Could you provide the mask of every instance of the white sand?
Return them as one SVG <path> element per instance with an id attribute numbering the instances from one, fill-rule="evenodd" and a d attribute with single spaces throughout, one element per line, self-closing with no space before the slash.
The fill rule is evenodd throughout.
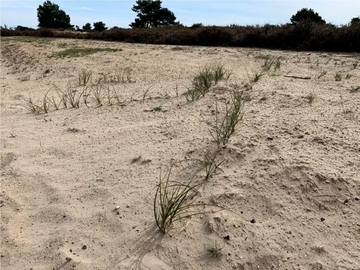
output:
<path id="1" fill-rule="evenodd" d="M 360 91 L 351 93 L 350 88 L 360 86 L 360 55 L 277 51 L 237 48 L 182 47 L 130 44 L 80 40 L 43 40 L 32 42 L 28 39 L 2 38 L 1 63 L 1 268 L 14 270 L 85 269 L 354 269 L 360 269 Z M 163 235 L 156 229 L 153 211 L 153 202 L 161 168 L 169 165 L 170 161 L 201 157 L 201 151 L 214 148 L 214 143 L 209 131 L 216 102 L 221 103 L 223 94 L 219 88 L 194 103 L 187 103 L 183 95 L 199 68 L 209 63 L 222 62 L 232 74 L 228 82 L 220 82 L 221 88 L 236 83 L 240 85 L 261 70 L 265 60 L 260 57 L 268 54 L 283 57 L 280 70 L 266 72 L 252 89 L 245 93 L 250 100 L 246 103 L 245 116 L 226 147 L 222 149 L 218 159 L 225 159 L 216 174 L 200 188 L 199 202 L 208 204 L 216 202 L 232 211 L 204 208 L 207 213 L 176 222 L 167 234 Z M 123 104 L 97 106 L 91 99 L 87 108 L 82 102 L 79 109 L 53 109 L 47 114 L 32 114 L 24 107 L 30 95 L 36 102 L 43 97 L 43 93 L 55 86 L 65 90 L 68 83 L 76 86 L 79 72 L 84 68 L 92 71 L 93 79 L 103 73 L 113 73 L 127 67 L 131 68 L 133 83 L 113 83 L 110 88 L 117 90 Z M 83 57 L 69 58 L 55 58 L 50 56 L 71 47 L 118 48 L 123 51 L 98 53 Z M 221 260 L 211 258 L 206 249 L 216 242 L 223 249 Z M 310 76 L 309 80 L 290 78 L 283 75 Z M 341 73 L 342 81 L 334 81 L 335 73 Z M 149 110 L 159 106 L 163 109 L 159 112 Z M 328 72 L 319 79 L 322 70 Z M 139 162 L 131 161 L 141 155 Z"/>

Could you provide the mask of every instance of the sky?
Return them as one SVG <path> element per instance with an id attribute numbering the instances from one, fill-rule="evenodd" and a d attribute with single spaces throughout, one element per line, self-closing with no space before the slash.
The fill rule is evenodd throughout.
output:
<path id="1" fill-rule="evenodd" d="M 261 1 L 257 0 L 194 0 L 162 0 L 162 7 L 167 8 L 174 13 L 178 21 L 186 26 L 190 26 L 195 23 L 201 23 L 205 25 L 213 25 L 224 26 L 232 24 L 245 25 L 282 24 L 290 22 L 290 18 L 299 10 L 303 8 L 311 8 L 321 16 L 327 22 L 337 25 L 344 25 L 349 23 L 352 18 L 360 16 L 360 0 L 316 0 L 310 1 L 286 0 L 265 0 Z M 101 21 L 105 23 L 108 28 L 115 27 L 129 28 L 129 24 L 136 18 L 136 14 L 131 9 L 136 0 L 105 0 L 99 1 L 77 0 L 73 1 L 65 0 L 51 0 L 70 16 L 72 25 L 78 25 L 81 29 L 87 22 L 92 23 Z M 19 25 L 33 28 L 37 28 L 38 23 L 37 16 L 37 10 L 38 6 L 43 4 L 45 0 L 38 1 L 34 0 L 1 0 L 0 7 L 1 26 L 14 27 Z"/>

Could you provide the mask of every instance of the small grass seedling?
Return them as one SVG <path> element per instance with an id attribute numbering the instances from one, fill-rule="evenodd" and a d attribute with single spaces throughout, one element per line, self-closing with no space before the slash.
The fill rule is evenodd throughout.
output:
<path id="1" fill-rule="evenodd" d="M 273 65 L 274 67 L 274 71 L 280 69 L 281 63 L 281 56 L 272 56 L 267 58 L 266 58 L 262 68 L 263 68 L 263 71 L 269 71 Z"/>
<path id="2" fill-rule="evenodd" d="M 81 86 L 86 86 L 90 80 L 92 75 L 92 71 L 91 71 L 87 69 L 82 69 L 78 75 L 78 85 Z"/>
<path id="3" fill-rule="evenodd" d="M 37 114 L 41 114 L 39 113 L 43 112 L 43 109 L 41 105 L 35 104 L 31 97 L 29 97 L 28 100 L 25 100 L 26 106 L 27 109 L 31 112 Z"/>
<path id="4" fill-rule="evenodd" d="M 224 79 L 227 80 L 230 78 L 231 74 L 230 72 L 225 69 L 224 65 L 218 64 L 216 64 L 212 66 L 212 70 L 214 79 L 214 83 L 217 84 L 219 81 Z"/>
<path id="5" fill-rule="evenodd" d="M 261 77 L 263 74 L 261 73 L 255 73 L 252 81 L 254 83 L 258 82 Z"/>
<path id="6" fill-rule="evenodd" d="M 334 77 L 335 79 L 335 81 L 341 81 L 342 77 L 340 73 L 336 73 Z"/>
<path id="7" fill-rule="evenodd" d="M 360 86 L 356 86 L 358 87 L 351 87 L 350 91 L 351 93 L 360 92 Z"/>
<path id="8" fill-rule="evenodd" d="M 152 111 L 159 112 L 163 111 L 163 110 L 162 106 L 157 106 L 153 108 Z"/>
<path id="9" fill-rule="evenodd" d="M 146 97 L 150 90 L 154 85 L 152 85 L 148 87 L 144 92 L 142 98 L 143 102 L 146 98 Z"/>
<path id="10" fill-rule="evenodd" d="M 223 255 L 222 251 L 223 249 L 215 240 L 214 243 L 210 246 L 206 247 L 205 249 L 210 256 L 211 258 L 215 259 L 220 260 Z"/>
<path id="11" fill-rule="evenodd" d="M 304 97 L 311 106 L 312 104 L 315 99 L 315 95 L 312 93 L 308 94 L 308 95 Z"/>
<path id="12" fill-rule="evenodd" d="M 263 72 L 259 72 L 253 73 L 255 72 L 251 71 L 252 75 L 249 74 L 249 72 L 247 72 L 247 76 L 248 78 L 247 80 L 243 82 L 244 86 L 247 90 L 249 90 L 253 89 L 253 87 L 260 79 L 264 74 Z"/>
<path id="13" fill-rule="evenodd" d="M 216 115 L 215 124 L 211 133 L 211 135 L 219 147 L 221 145 L 226 146 L 231 136 L 235 131 L 235 129 L 239 121 L 241 121 L 243 117 L 243 113 L 244 101 L 242 97 L 242 93 L 235 89 L 233 89 L 230 101 L 230 107 L 225 101 L 225 111 L 222 116 L 223 117 L 219 116 L 217 103 L 216 106 Z"/>
<path id="14" fill-rule="evenodd" d="M 204 180 L 209 180 L 216 172 L 219 167 L 224 161 L 223 159 L 219 161 L 217 160 L 217 156 L 219 153 L 219 149 L 215 150 L 217 151 L 211 152 L 208 150 L 204 152 L 203 160 L 201 160 L 201 163 L 205 171 L 205 176 Z"/>
<path id="15" fill-rule="evenodd" d="M 324 71 L 323 71 L 318 75 L 318 79 L 319 79 L 328 73 L 327 72 L 325 69 Z"/>

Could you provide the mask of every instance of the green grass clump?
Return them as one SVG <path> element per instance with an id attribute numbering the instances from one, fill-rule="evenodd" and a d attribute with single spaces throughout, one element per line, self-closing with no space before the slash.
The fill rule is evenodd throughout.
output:
<path id="1" fill-rule="evenodd" d="M 156 224 L 159 229 L 163 234 L 167 233 L 173 223 L 177 221 L 186 218 L 200 213 L 191 211 L 191 208 L 196 207 L 195 201 L 199 193 L 197 187 L 200 185 L 195 183 L 193 178 L 185 184 L 177 182 L 171 181 L 170 180 L 172 169 L 171 166 L 166 172 L 164 176 L 160 175 L 160 180 L 157 186 L 154 201 L 154 213 Z"/>
<path id="2" fill-rule="evenodd" d="M 209 151 L 209 150 L 204 152 L 203 158 L 204 159 L 200 161 L 203 167 L 204 172 L 205 170 L 205 175 L 204 180 L 209 180 L 216 172 L 219 167 L 224 161 L 223 159 L 218 161 L 217 156 L 219 154 L 219 150 L 217 148 L 217 150 L 213 152 Z"/>
<path id="3" fill-rule="evenodd" d="M 258 82 L 263 74 L 264 73 L 255 73 L 253 78 L 252 81 L 254 83 Z"/>
<path id="4" fill-rule="evenodd" d="M 243 117 L 243 113 L 244 101 L 241 93 L 237 89 L 233 89 L 230 101 L 230 107 L 227 101 L 225 101 L 225 111 L 221 117 L 218 111 L 218 107 L 216 104 L 216 115 L 215 124 L 211 133 L 211 135 L 219 147 L 221 144 L 225 147 L 231 136 L 235 131 L 235 129 L 239 121 L 241 121 Z"/>
<path id="5" fill-rule="evenodd" d="M 282 56 L 272 56 L 270 57 L 265 59 L 265 61 L 263 65 L 263 69 L 264 71 L 268 71 L 272 68 L 270 67 L 274 67 L 274 71 L 280 69 Z"/>
<path id="6" fill-rule="evenodd" d="M 105 48 L 71 48 L 57 53 L 52 56 L 59 57 L 79 57 L 93 54 L 99 52 L 112 52 L 121 51 L 121 49 Z"/>
<path id="7" fill-rule="evenodd" d="M 223 254 L 222 251 L 223 247 L 219 246 L 219 244 L 215 241 L 214 240 L 214 244 L 208 247 L 206 247 L 206 250 L 210 256 L 212 258 L 220 260 Z"/>
<path id="8" fill-rule="evenodd" d="M 185 94 L 186 98 L 188 102 L 193 102 L 197 100 L 203 96 L 210 91 L 211 86 L 215 85 L 221 80 L 226 79 L 226 80 L 230 77 L 230 73 L 226 70 L 224 66 L 220 64 L 214 64 L 200 69 L 199 73 L 195 76 L 193 80 L 192 85 Z"/>
<path id="9" fill-rule="evenodd" d="M 340 73 L 336 73 L 334 77 L 335 79 L 335 81 L 341 81 L 342 77 Z"/>
<path id="10" fill-rule="evenodd" d="M 350 90 L 351 93 L 360 92 L 360 86 L 356 86 L 358 87 L 352 87 Z"/>

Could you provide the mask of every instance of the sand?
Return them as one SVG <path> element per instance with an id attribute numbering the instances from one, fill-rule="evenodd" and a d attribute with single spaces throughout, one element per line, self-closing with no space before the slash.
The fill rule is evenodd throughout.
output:
<path id="1" fill-rule="evenodd" d="M 360 90 L 360 55 L 319 52 L 296 52 L 241 48 L 224 48 L 129 44 L 86 40 L 44 39 L 18 38 L 2 38 L 1 74 L 1 269 L 47 270 L 52 269 L 336 269 L 360 269 Z M 226 146 L 220 148 L 217 160 L 222 162 L 214 175 L 199 187 L 197 215 L 174 222 L 166 234 L 161 234 L 155 224 L 153 202 L 160 176 L 170 164 L 189 164 L 217 146 L 210 132 L 215 121 L 216 103 L 222 110 L 227 90 L 234 87 L 243 91 L 245 100 L 244 115 Z M 99 107 L 92 96 L 86 106 L 81 98 L 80 108 L 50 108 L 48 113 L 33 114 L 27 108 L 29 97 L 35 102 L 41 102 L 46 92 L 57 98 L 55 89 L 65 90 L 71 85 L 79 92 L 85 86 L 78 86 L 79 74 L 85 69 L 91 72 L 91 82 L 108 76 L 106 87 L 117 93 L 119 102 L 107 103 L 105 98 Z M 201 67 L 221 62 L 231 74 L 229 80 L 220 82 L 196 102 L 188 103 L 184 95 Z M 81 57 L 53 57 L 57 53 L 70 48 L 111 48 L 119 51 L 104 51 Z M 281 68 L 264 71 L 263 66 L 268 56 L 281 57 Z M 182 166 L 174 166 L 174 180 L 187 182 L 193 171 L 180 172 Z M 243 87 L 259 72 L 264 73 L 251 89 Z M 111 83 L 109 77 L 127 71 L 129 76 Z M 216 246 L 219 250 L 216 257 L 207 250 Z"/>

